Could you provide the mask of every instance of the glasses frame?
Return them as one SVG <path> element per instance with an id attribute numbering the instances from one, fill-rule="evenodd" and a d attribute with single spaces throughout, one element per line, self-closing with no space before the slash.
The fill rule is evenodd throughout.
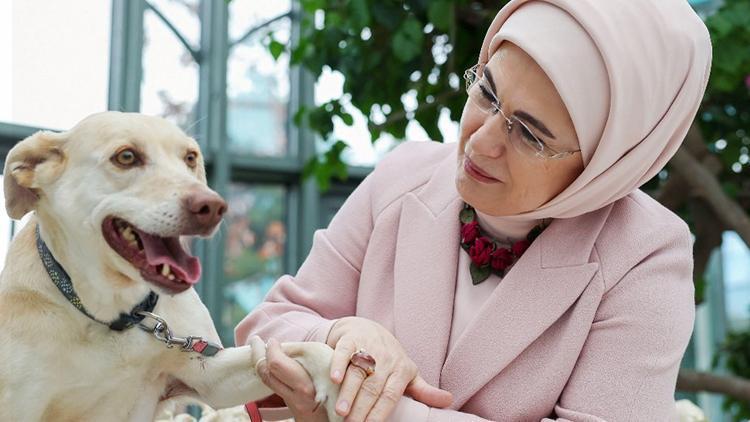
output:
<path id="1" fill-rule="evenodd" d="M 534 133 L 523 121 L 512 115 L 509 118 L 500 107 L 499 101 L 494 94 L 489 90 L 486 91 L 492 95 L 493 99 L 491 103 L 492 108 L 486 108 L 482 105 L 477 103 L 472 97 L 469 90 L 482 79 L 477 72 L 481 64 L 476 64 L 464 72 L 465 87 L 469 100 L 480 110 L 486 114 L 493 115 L 500 114 L 505 121 L 507 133 L 510 139 L 514 124 L 520 124 L 534 139 L 538 147 L 533 147 L 534 151 L 533 156 L 542 159 L 558 159 L 566 157 L 575 153 L 580 152 L 581 149 L 564 151 L 557 151 L 549 147 L 537 137 Z M 527 152 L 523 151 L 517 146 L 515 146 L 516 150 L 523 154 L 528 155 Z M 512 141 L 511 144 L 516 144 Z"/>

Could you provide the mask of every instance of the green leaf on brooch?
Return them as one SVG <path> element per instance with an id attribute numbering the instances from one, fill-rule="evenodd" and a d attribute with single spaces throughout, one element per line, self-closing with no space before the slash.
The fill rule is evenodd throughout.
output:
<path id="1" fill-rule="evenodd" d="M 491 266 L 487 265 L 483 267 L 478 267 L 472 262 L 470 265 L 470 272 L 472 279 L 473 285 L 476 285 L 486 280 L 490 276 L 491 272 Z"/>
<path id="2" fill-rule="evenodd" d="M 469 208 L 465 208 L 460 212 L 459 217 L 461 222 L 465 224 L 469 223 L 475 220 L 475 213 L 473 209 Z"/>
<path id="3" fill-rule="evenodd" d="M 545 227 L 541 225 L 537 225 L 539 226 L 536 226 L 531 230 L 527 236 L 527 241 L 532 242 L 541 234 Z"/>

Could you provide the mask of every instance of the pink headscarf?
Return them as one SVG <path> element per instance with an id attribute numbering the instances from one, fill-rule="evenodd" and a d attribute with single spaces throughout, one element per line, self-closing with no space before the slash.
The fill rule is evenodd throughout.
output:
<path id="1" fill-rule="evenodd" d="M 513 0 L 500 11 L 490 26 L 481 49 L 479 63 L 486 64 L 504 40 L 514 43 L 532 57 L 551 79 L 568 110 L 577 134 L 585 167 L 582 173 L 560 194 L 536 210 L 514 216 L 493 218 L 516 222 L 545 218 L 570 218 L 601 208 L 631 193 L 658 173 L 678 149 L 695 116 L 707 84 L 711 60 L 711 44 L 707 28 L 685 0 Z"/>

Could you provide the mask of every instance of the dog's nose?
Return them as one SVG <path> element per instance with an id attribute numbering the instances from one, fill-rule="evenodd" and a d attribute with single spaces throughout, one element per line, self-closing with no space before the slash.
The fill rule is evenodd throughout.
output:
<path id="1" fill-rule="evenodd" d="M 223 215 L 227 209 L 227 204 L 219 195 L 211 191 L 199 191 L 191 194 L 185 197 L 185 205 L 187 210 L 195 223 L 203 229 L 210 230 L 219 223 Z"/>

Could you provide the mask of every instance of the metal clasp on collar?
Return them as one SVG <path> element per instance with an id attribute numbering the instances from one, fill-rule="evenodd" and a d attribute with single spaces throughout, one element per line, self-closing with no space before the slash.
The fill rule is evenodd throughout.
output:
<path id="1" fill-rule="evenodd" d="M 138 311 L 137 314 L 156 321 L 156 324 L 152 328 L 142 323 L 144 322 L 139 323 L 139 327 L 145 331 L 150 332 L 160 341 L 165 342 L 168 348 L 172 348 L 176 345 L 180 346 L 182 351 L 193 351 L 193 346 L 195 342 L 203 340 L 201 337 L 192 337 L 194 336 L 180 337 L 174 336 L 167 323 L 163 318 L 158 315 L 145 311 Z"/>

